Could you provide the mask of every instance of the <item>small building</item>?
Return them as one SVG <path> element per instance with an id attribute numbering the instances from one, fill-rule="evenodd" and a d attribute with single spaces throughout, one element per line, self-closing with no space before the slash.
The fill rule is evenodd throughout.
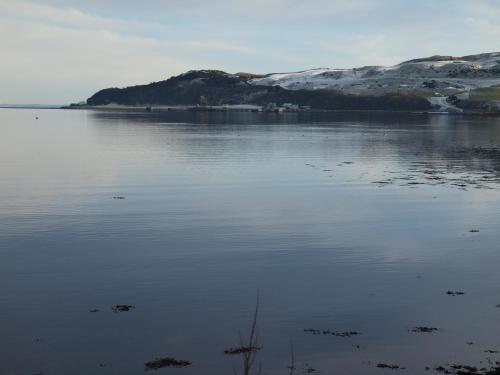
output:
<path id="1" fill-rule="evenodd" d="M 297 104 L 289 103 L 284 103 L 282 107 L 286 110 L 299 110 L 299 106 Z"/>

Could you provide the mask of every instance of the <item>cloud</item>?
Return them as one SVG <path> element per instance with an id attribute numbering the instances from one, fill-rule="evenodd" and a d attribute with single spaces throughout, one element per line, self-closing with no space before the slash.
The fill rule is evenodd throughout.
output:
<path id="1" fill-rule="evenodd" d="M 466 21 L 469 26 L 471 26 L 482 33 L 495 36 L 500 36 L 500 25 L 496 24 L 493 23 L 485 19 L 479 19 L 471 17 L 469 17 Z"/>
<path id="2" fill-rule="evenodd" d="M 368 11 L 378 6 L 376 2 L 368 0 L 281 0 L 216 0 L 212 1 L 200 0 L 148 0 L 147 3 L 134 0 L 72 0 L 71 5 L 80 8 L 90 8 L 108 13 L 118 11 L 137 15 L 144 17 L 153 15 L 157 19 L 164 19 L 170 16 L 176 17 L 185 16 L 191 18 L 200 16 L 209 19 L 222 19 L 226 22 L 231 22 L 231 17 L 237 17 L 236 22 L 249 21 L 254 22 L 259 19 L 273 19 L 277 22 L 281 19 L 299 18 L 304 19 L 312 16 L 321 18 L 352 12 Z M 62 7 L 66 5 L 69 1 L 59 0 L 49 0 L 53 4 Z M 48 0 L 38 0 L 46 4 Z M 314 22 L 314 18 L 309 21 Z"/>
<path id="3" fill-rule="evenodd" d="M 87 14 L 75 8 L 66 8 L 62 9 L 47 5 L 30 2 L 13 0 L 15 1 L 0 2 L 0 13 L 4 18 L 15 19 L 21 19 L 25 21 L 36 21 L 58 25 L 70 26 L 77 28 L 107 28 L 124 24 L 120 21 Z"/>
<path id="4" fill-rule="evenodd" d="M 183 46 L 187 47 L 198 48 L 212 50 L 218 50 L 236 52 L 246 54 L 252 54 L 259 53 L 258 49 L 242 45 L 237 44 L 233 44 L 225 42 L 209 40 L 203 41 L 186 41 Z"/>
<path id="5" fill-rule="evenodd" d="M 474 14 L 477 18 L 495 19 L 498 21 L 500 18 L 500 8 L 496 0 L 491 1 L 485 0 L 476 0 L 473 2 L 467 2 L 467 10 L 469 14 Z"/>
<path id="6" fill-rule="evenodd" d="M 326 52 L 335 55 L 337 60 L 339 60 L 338 65 L 344 60 L 344 64 L 354 60 L 363 65 L 391 65 L 397 62 L 398 57 L 393 54 L 386 55 L 388 41 L 386 35 L 381 34 L 375 35 L 360 35 L 342 38 L 337 38 L 327 43 L 323 43 L 319 46 Z M 340 68 L 353 67 L 348 65 L 345 66 L 335 65 Z"/>

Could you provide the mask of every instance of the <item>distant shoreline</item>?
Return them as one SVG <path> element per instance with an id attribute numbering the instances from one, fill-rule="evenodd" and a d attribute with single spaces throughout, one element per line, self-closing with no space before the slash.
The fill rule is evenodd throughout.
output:
<path id="1" fill-rule="evenodd" d="M 80 105 L 61 106 L 60 109 L 83 110 L 121 111 L 153 113 L 154 112 L 241 112 L 264 113 L 274 113 L 278 115 L 293 113 L 327 113 L 378 114 L 401 114 L 418 115 L 463 116 L 473 116 L 500 117 L 500 112 L 451 112 L 429 111 L 412 111 L 404 110 L 400 111 L 388 110 L 362 110 L 314 109 L 289 109 L 267 110 L 259 106 L 206 106 L 204 107 L 192 105 L 179 106 L 173 105 L 161 105 L 157 106 L 143 105 L 131 106 L 125 105 L 110 106 L 106 105 L 100 106 Z"/>

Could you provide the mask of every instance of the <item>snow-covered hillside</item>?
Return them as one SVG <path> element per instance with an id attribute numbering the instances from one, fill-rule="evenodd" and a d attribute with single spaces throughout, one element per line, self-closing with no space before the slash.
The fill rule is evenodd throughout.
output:
<path id="1" fill-rule="evenodd" d="M 371 66 L 349 69 L 330 69 L 326 68 L 287 73 L 275 73 L 252 79 L 248 82 L 255 85 L 279 86 L 291 90 L 306 89 L 310 90 L 325 89 L 335 89 L 347 94 L 357 94 L 380 95 L 391 93 L 410 93 L 422 95 L 428 97 L 446 97 L 454 95 L 467 100 L 474 89 L 500 85 L 500 52 L 462 57 L 436 56 L 408 61 L 391 67 Z"/>
<path id="2" fill-rule="evenodd" d="M 407 61 L 392 67 L 371 66 L 349 69 L 315 69 L 298 72 L 260 75 L 249 73 L 229 73 L 217 70 L 194 70 L 153 83 L 122 88 L 110 88 L 99 91 L 86 100 L 87 105 L 95 106 L 114 104 L 127 105 L 169 105 L 178 106 L 201 105 L 214 107 L 232 105 L 257 106 L 267 108 L 284 107 L 318 110 L 368 111 L 372 110 L 395 111 L 430 111 L 476 113 L 500 113 L 500 52 L 459 57 L 437 56 Z"/>

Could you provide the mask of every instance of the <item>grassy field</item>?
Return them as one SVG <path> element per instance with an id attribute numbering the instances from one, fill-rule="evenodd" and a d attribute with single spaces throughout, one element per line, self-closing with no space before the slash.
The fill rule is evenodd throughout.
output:
<path id="1" fill-rule="evenodd" d="M 500 86 L 493 86 L 495 87 L 484 88 L 480 88 L 472 91 L 471 94 L 471 99 L 484 100 L 500 100 Z"/>

